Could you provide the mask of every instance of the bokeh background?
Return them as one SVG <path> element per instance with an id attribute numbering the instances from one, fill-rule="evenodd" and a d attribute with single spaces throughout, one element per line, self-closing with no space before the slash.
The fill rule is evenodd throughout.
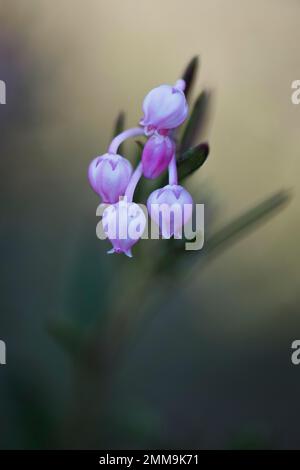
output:
<path id="1" fill-rule="evenodd" d="M 300 107 L 291 104 L 291 82 L 300 78 L 299 31 L 300 3 L 296 0 L 186 0 L 123 0 L 0 0 L 0 79 L 7 83 L 7 105 L 0 105 L 1 224 L 1 293 L 0 338 L 7 343 L 7 366 L 0 366 L 0 448 L 192 449 L 219 448 L 299 448 L 300 368 L 291 364 L 291 342 L 300 337 L 299 298 L 299 185 Z M 200 55 L 201 66 L 192 97 L 207 87 L 213 92 L 212 107 L 200 138 L 210 142 L 211 152 L 206 164 L 185 182 L 197 200 L 206 204 L 207 233 L 217 231 L 282 189 L 289 190 L 289 201 L 277 210 L 207 256 L 199 252 L 180 254 L 180 262 L 168 254 L 165 268 L 152 269 L 168 249 L 168 241 L 160 241 L 152 253 L 145 240 L 135 250 L 135 259 L 106 255 L 108 244 L 95 238 L 97 198 L 87 184 L 86 172 L 90 159 L 106 150 L 117 114 L 124 109 L 128 128 L 140 119 L 142 99 L 152 86 L 175 81 L 193 56 Z M 131 159 L 135 149 L 133 142 L 125 147 L 124 154 Z"/>

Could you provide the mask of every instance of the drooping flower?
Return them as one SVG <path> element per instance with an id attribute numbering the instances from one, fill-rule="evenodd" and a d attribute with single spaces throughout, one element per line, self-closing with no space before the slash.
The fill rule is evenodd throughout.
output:
<path id="1" fill-rule="evenodd" d="M 128 128 L 115 136 L 108 147 L 107 153 L 93 160 L 89 166 L 88 175 L 90 183 L 95 192 L 101 196 L 102 202 L 110 204 L 103 212 L 102 225 L 105 234 L 114 247 L 108 253 L 124 253 L 131 258 L 131 248 L 142 237 L 147 221 L 146 217 L 142 209 L 133 200 L 136 187 L 142 175 L 150 179 L 156 179 L 168 166 L 169 184 L 164 187 L 153 192 L 148 199 L 147 206 L 150 216 L 159 227 L 163 238 L 169 238 L 174 235 L 177 239 L 182 237 L 182 227 L 191 219 L 193 208 L 193 198 L 182 186 L 178 185 L 178 178 L 174 130 L 183 123 L 188 114 L 188 107 L 184 91 L 186 85 L 185 80 L 179 79 L 174 86 L 163 85 L 151 90 L 144 99 L 143 106 L 144 115 L 139 127 Z M 120 146 L 126 139 L 146 135 L 148 139 L 144 147 L 141 160 L 133 172 L 130 162 L 117 153 Z"/>
<path id="2" fill-rule="evenodd" d="M 92 188 L 102 199 L 102 203 L 116 203 L 119 199 L 119 197 L 124 195 L 132 173 L 132 165 L 127 159 L 117 154 L 106 153 L 106 154 L 95 158 L 89 166 L 88 173 L 88 178 Z"/>
<path id="3" fill-rule="evenodd" d="M 159 129 L 167 130 L 174 129 L 182 124 L 188 115 L 188 105 L 183 90 L 185 83 L 180 79 L 174 86 L 166 85 L 162 85 L 151 90 L 146 96 L 143 103 L 143 111 L 144 115 L 140 123 L 141 125 L 145 127 L 145 131 L 148 135 Z"/>
<path id="4" fill-rule="evenodd" d="M 181 236 L 182 228 L 189 220 L 191 218 L 193 209 L 193 200 L 188 191 L 181 186 L 176 184 L 168 184 L 168 185 L 151 193 L 148 199 L 147 204 L 148 211 L 150 216 L 159 227 L 161 233 L 164 238 L 169 238 L 173 235 L 177 236 Z"/>
<path id="5" fill-rule="evenodd" d="M 156 133 L 149 138 L 144 147 L 142 155 L 142 159 L 143 173 L 146 178 L 154 179 L 158 177 L 168 166 L 175 151 L 175 145 L 173 141 L 170 137 Z"/>
<path id="6" fill-rule="evenodd" d="M 125 199 L 115 204 L 108 206 L 103 213 L 102 223 L 104 232 L 114 247 L 107 253 L 123 253 L 132 258 L 131 248 L 142 237 L 146 224 L 146 218 L 144 213 L 140 206 L 133 202 L 129 202 Z"/>

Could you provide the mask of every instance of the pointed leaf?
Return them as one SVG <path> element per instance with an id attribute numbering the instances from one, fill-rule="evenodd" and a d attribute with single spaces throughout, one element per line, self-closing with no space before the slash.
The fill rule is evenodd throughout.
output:
<path id="1" fill-rule="evenodd" d="M 203 254 L 210 254 L 217 249 L 219 249 L 236 240 L 240 236 L 251 229 L 255 228 L 259 224 L 275 213 L 289 202 L 291 198 L 290 192 L 286 190 L 281 190 L 235 219 L 209 237 L 204 246 Z"/>
<path id="2" fill-rule="evenodd" d="M 195 144 L 197 139 L 199 141 L 206 120 L 208 116 L 210 102 L 211 100 L 211 92 L 204 90 L 199 96 L 196 101 L 190 117 L 185 128 L 181 142 L 180 147 L 180 153 L 184 152 Z"/>
<path id="3" fill-rule="evenodd" d="M 281 190 L 254 207 L 247 211 L 230 222 L 209 237 L 204 243 L 204 247 L 199 253 L 202 269 L 205 265 L 204 261 L 209 261 L 211 256 L 217 254 L 221 251 L 227 248 L 242 237 L 247 235 L 252 230 L 257 229 L 259 225 L 265 222 L 278 213 L 279 210 L 284 208 L 291 198 L 291 192 L 286 190 Z M 188 255 L 187 260 L 191 263 L 198 266 L 199 257 L 192 255 L 197 252 L 189 252 L 190 256 L 179 243 L 169 247 L 169 251 L 159 259 L 157 266 L 157 273 L 162 273 L 166 271 L 171 267 L 173 275 L 175 274 L 174 265 L 174 260 L 179 261 L 183 258 L 179 254 L 184 254 Z M 171 249 L 175 250 L 170 257 Z M 181 270 L 182 274 L 186 271 Z"/>
<path id="4" fill-rule="evenodd" d="M 196 77 L 199 66 L 199 60 L 198 56 L 195 56 L 189 63 L 186 68 L 182 76 L 183 80 L 185 80 L 186 84 L 185 93 L 187 100 L 190 93 L 191 91 Z"/>
<path id="5" fill-rule="evenodd" d="M 206 143 L 202 143 L 194 148 L 187 151 L 179 158 L 177 162 L 178 172 L 178 177 L 179 181 L 183 180 L 186 177 L 191 174 L 203 165 L 207 158 L 209 154 L 209 145 Z"/>
<path id="6" fill-rule="evenodd" d="M 114 124 L 113 131 L 113 137 L 117 136 L 119 134 L 124 131 L 125 125 L 125 113 L 121 111 L 117 117 Z M 118 153 L 122 155 L 123 152 L 122 143 L 119 147 Z"/>
<path id="7" fill-rule="evenodd" d="M 124 112 L 120 112 L 115 121 L 114 128 L 113 137 L 114 137 L 119 134 L 124 130 L 125 124 L 125 114 Z"/>

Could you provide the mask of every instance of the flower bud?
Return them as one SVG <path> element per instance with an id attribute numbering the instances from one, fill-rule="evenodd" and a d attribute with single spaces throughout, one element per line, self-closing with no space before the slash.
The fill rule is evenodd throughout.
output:
<path id="1" fill-rule="evenodd" d="M 143 173 L 146 178 L 154 179 L 158 177 L 168 166 L 173 155 L 175 151 L 175 145 L 173 141 L 168 137 L 158 134 L 156 134 L 149 138 L 145 145 L 143 150 L 142 159 Z"/>
<path id="2" fill-rule="evenodd" d="M 132 202 L 128 202 L 124 199 L 113 205 L 108 206 L 103 213 L 102 223 L 104 232 L 111 242 L 114 248 L 107 253 L 125 253 L 127 256 L 132 257 L 131 248 L 140 238 L 143 234 L 146 224 L 146 218 L 144 213 L 140 206 Z"/>
<path id="3" fill-rule="evenodd" d="M 102 199 L 102 203 L 116 203 L 119 199 L 119 197 L 124 195 L 132 173 L 132 165 L 127 159 L 117 154 L 111 154 L 107 153 L 95 158 L 91 163 L 88 170 L 88 178 L 92 188 Z"/>
<path id="4" fill-rule="evenodd" d="M 166 85 L 162 85 L 151 90 L 144 99 L 143 108 L 144 116 L 140 123 L 141 125 L 145 126 L 147 132 L 149 133 L 156 129 L 173 129 L 181 125 L 186 118 L 188 113 L 188 106 L 183 91 L 175 86 Z"/>
<path id="5" fill-rule="evenodd" d="M 147 204 L 148 211 L 151 218 L 159 227 L 161 233 L 164 238 L 169 238 L 173 235 L 180 237 L 182 232 L 182 226 L 186 224 L 192 215 L 193 207 L 193 200 L 188 191 L 181 186 L 177 185 L 168 185 L 151 193 L 148 199 Z"/>

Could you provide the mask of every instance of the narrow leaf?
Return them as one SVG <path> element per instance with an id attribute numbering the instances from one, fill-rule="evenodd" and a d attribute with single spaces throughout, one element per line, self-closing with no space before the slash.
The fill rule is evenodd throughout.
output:
<path id="1" fill-rule="evenodd" d="M 260 223 L 264 221 L 275 213 L 289 202 L 291 198 L 290 192 L 286 190 L 281 190 L 235 219 L 226 225 L 214 234 L 209 237 L 204 246 L 204 254 L 210 254 L 217 249 L 222 248 L 231 242 L 235 241 L 238 237 L 243 235 L 248 231 L 256 227 Z"/>
<path id="2" fill-rule="evenodd" d="M 115 121 L 114 128 L 113 137 L 114 137 L 119 134 L 124 130 L 125 124 L 125 114 L 124 112 L 120 112 Z"/>
<path id="3" fill-rule="evenodd" d="M 249 231 L 257 229 L 259 225 L 265 222 L 275 215 L 288 204 L 291 198 L 291 193 L 286 190 L 281 190 L 236 218 L 227 224 L 222 228 L 210 236 L 204 243 L 204 247 L 199 253 L 201 260 L 201 269 L 206 265 L 202 261 L 209 261 L 211 255 L 215 255 L 227 248 L 242 237 L 247 235 Z M 157 273 L 163 274 L 171 268 L 174 276 L 175 272 L 175 261 L 180 262 L 184 253 L 189 261 L 194 260 L 192 264 L 197 265 L 197 270 L 199 267 L 198 263 L 199 257 L 193 255 L 197 252 L 191 252 L 187 253 L 182 245 L 178 244 L 174 244 L 169 246 L 169 251 L 160 259 L 157 265 Z"/>
<path id="4" fill-rule="evenodd" d="M 185 152 L 188 148 L 192 147 L 196 143 L 196 139 L 199 141 L 206 120 L 208 116 L 210 102 L 211 100 L 211 92 L 204 90 L 199 96 L 195 103 L 190 117 L 185 128 L 181 142 L 180 149 L 181 153 Z"/>
<path id="5" fill-rule="evenodd" d="M 286 190 L 281 190 L 271 196 L 234 219 L 209 237 L 204 243 L 204 247 L 199 253 L 201 261 L 200 265 L 198 264 L 199 260 L 199 256 L 192 256 L 197 252 L 185 252 L 184 248 L 179 245 L 173 247 L 175 250 L 172 255 L 178 262 L 181 259 L 180 254 L 186 253 L 189 261 L 198 268 L 203 268 L 210 259 L 210 257 L 218 254 L 223 250 L 227 248 L 241 238 L 245 236 L 252 230 L 254 230 L 274 216 L 290 202 L 291 198 L 291 192 Z M 158 264 L 157 269 L 158 273 L 166 271 L 172 265 L 173 273 L 175 273 L 170 254 L 163 257 Z"/>
<path id="6" fill-rule="evenodd" d="M 189 96 L 196 78 L 197 73 L 199 66 L 199 60 L 198 56 L 195 56 L 189 63 L 184 71 L 182 76 L 183 80 L 185 80 L 186 84 L 185 93 L 187 99 Z"/>
<path id="7" fill-rule="evenodd" d="M 113 129 L 113 137 L 117 136 L 119 134 L 124 131 L 125 125 L 125 113 L 121 111 L 117 117 L 114 124 Z M 119 148 L 118 152 L 122 155 L 123 150 L 122 145 L 122 143 L 119 147 Z"/>
<path id="8" fill-rule="evenodd" d="M 182 180 L 202 166 L 206 160 L 209 154 L 209 145 L 206 143 L 202 143 L 194 148 L 187 151 L 180 157 L 177 162 L 178 172 L 178 177 L 180 181 Z"/>

